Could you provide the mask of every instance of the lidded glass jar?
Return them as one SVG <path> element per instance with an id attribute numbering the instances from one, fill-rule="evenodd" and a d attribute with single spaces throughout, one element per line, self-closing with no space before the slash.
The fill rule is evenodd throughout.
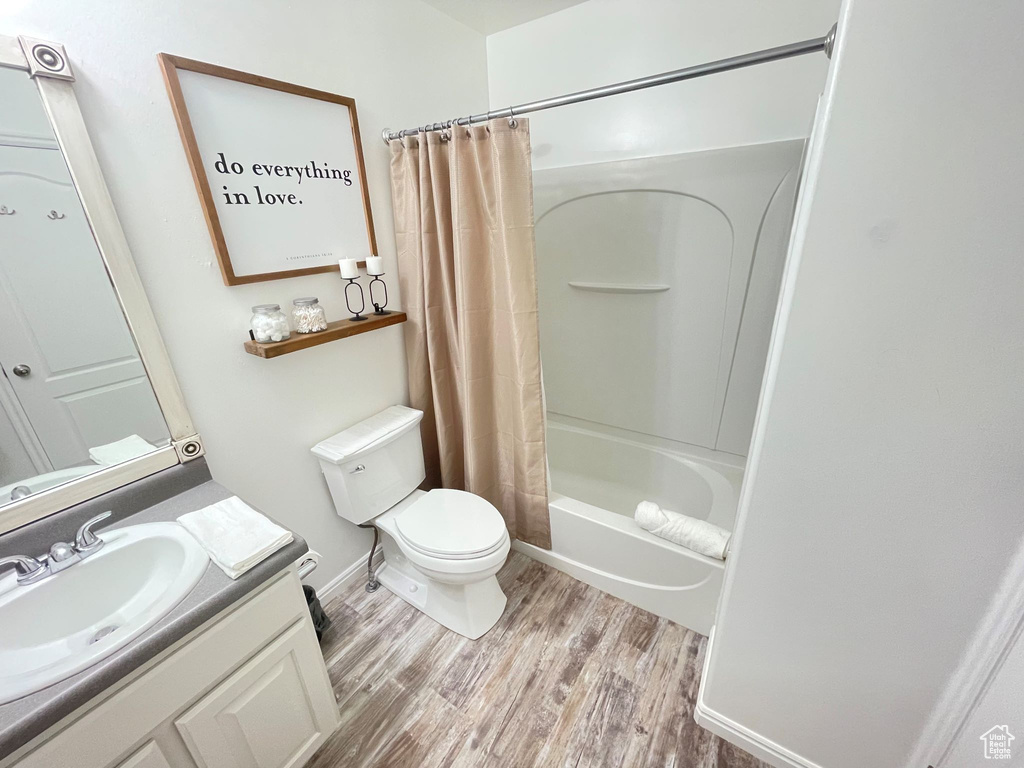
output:
<path id="1" fill-rule="evenodd" d="M 295 329 L 298 333 L 311 333 L 326 330 L 327 324 L 325 313 L 319 302 L 317 296 L 293 299 L 292 315 Z"/>
<path id="2" fill-rule="evenodd" d="M 277 303 L 252 306 L 253 314 L 250 321 L 250 326 L 255 340 L 262 343 L 282 341 L 290 337 L 288 318 Z"/>

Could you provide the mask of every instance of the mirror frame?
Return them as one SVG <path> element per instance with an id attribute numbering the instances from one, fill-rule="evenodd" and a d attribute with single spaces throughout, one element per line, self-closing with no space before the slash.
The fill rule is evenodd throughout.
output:
<path id="1" fill-rule="evenodd" d="M 171 444 L 155 451 L 0 507 L 0 535 L 6 532 L 178 464 L 198 458 L 205 453 L 202 441 L 195 429 L 119 221 L 73 89 L 74 76 L 64 47 L 57 43 L 21 36 L 15 37 L 0 35 L 0 67 L 23 70 L 33 79 L 90 226 L 105 267 L 169 431 Z"/>

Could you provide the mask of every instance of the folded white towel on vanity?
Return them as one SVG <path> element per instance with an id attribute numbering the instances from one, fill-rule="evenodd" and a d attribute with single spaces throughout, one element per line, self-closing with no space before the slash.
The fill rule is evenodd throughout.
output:
<path id="1" fill-rule="evenodd" d="M 731 535 L 728 531 L 704 520 L 694 518 L 675 512 L 661 509 L 656 503 L 643 501 L 638 504 L 635 513 L 635 520 L 641 527 L 660 537 L 704 555 L 724 560 Z"/>
<path id="2" fill-rule="evenodd" d="M 89 457 L 95 463 L 101 465 L 112 465 L 121 463 L 155 451 L 156 447 L 137 435 L 133 434 L 118 441 L 90 448 Z"/>
<path id="3" fill-rule="evenodd" d="M 236 497 L 232 497 L 178 518 L 178 522 L 192 534 L 207 551 L 211 558 L 230 578 L 235 579 L 294 539 L 292 533 L 274 523 Z"/>

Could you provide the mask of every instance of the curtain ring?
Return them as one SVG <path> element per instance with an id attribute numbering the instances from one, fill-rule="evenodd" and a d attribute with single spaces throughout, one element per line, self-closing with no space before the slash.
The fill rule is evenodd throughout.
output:
<path id="1" fill-rule="evenodd" d="M 513 129 L 517 128 L 518 123 L 514 116 L 513 107 L 509 106 L 509 114 L 510 112 L 508 123 L 509 127 Z"/>

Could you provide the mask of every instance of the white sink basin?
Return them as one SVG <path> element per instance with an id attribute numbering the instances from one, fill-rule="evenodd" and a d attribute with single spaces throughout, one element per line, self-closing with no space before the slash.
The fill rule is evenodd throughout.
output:
<path id="1" fill-rule="evenodd" d="M 0 704 L 6 703 L 66 679 L 116 652 L 170 612 L 196 585 L 207 567 L 208 557 L 204 549 L 176 522 L 141 524 L 99 534 L 106 545 L 92 556 L 36 583 L 16 586 L 14 573 L 6 573 L 0 580 Z"/>

